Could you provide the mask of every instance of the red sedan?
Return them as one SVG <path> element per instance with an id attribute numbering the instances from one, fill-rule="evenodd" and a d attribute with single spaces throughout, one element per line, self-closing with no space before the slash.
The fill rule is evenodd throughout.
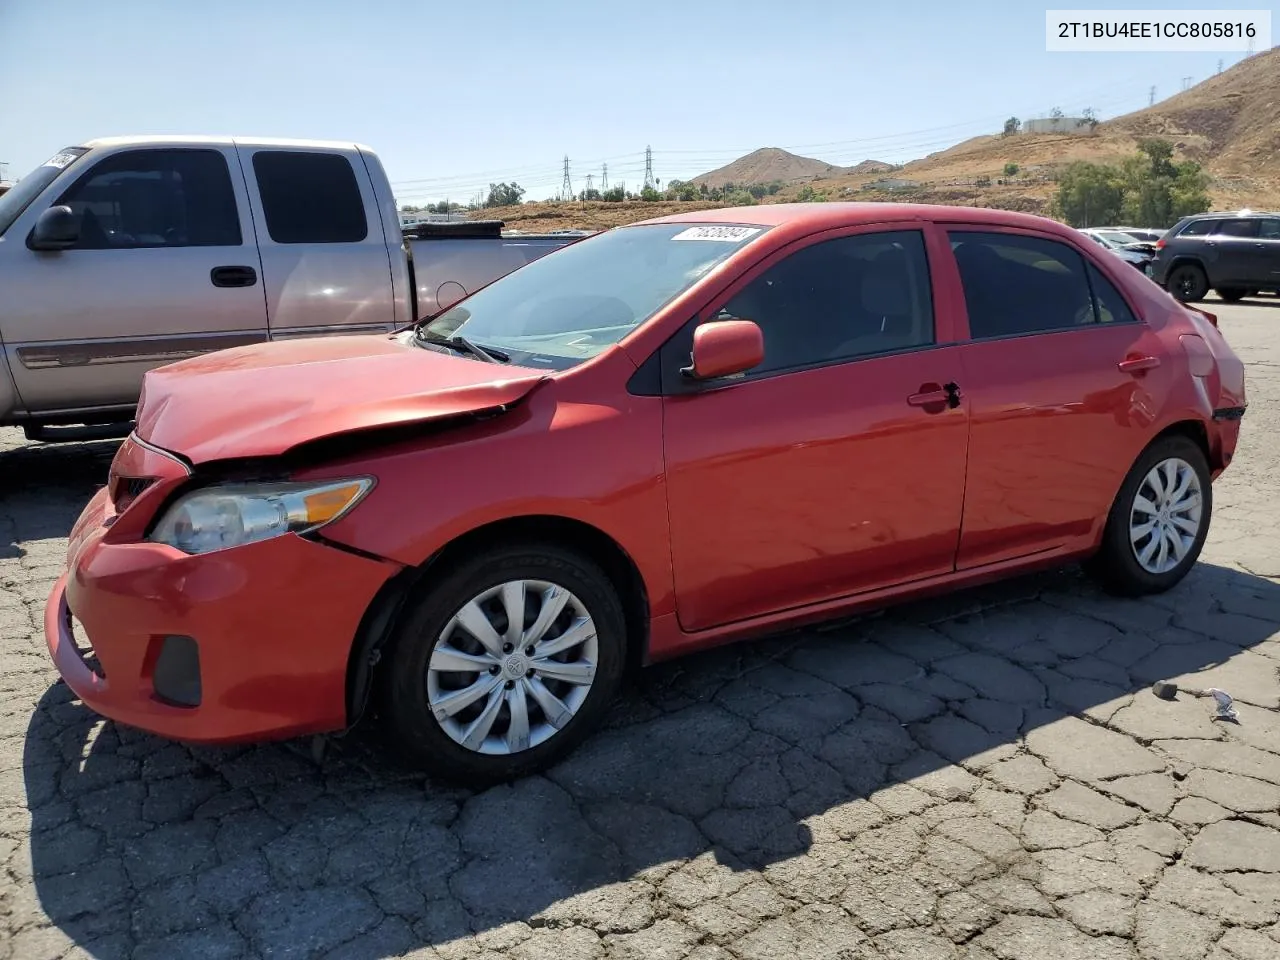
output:
<path id="1" fill-rule="evenodd" d="M 652 220 L 596 235 L 533 262 L 401 335 L 279 342 L 221 352 L 159 368 L 147 376 L 135 430 L 70 536 L 69 568 L 48 602 L 45 628 L 52 657 L 75 694 L 106 717 L 179 740 L 223 743 L 343 730 L 376 701 L 404 748 L 436 772 L 477 783 L 515 777 L 553 763 L 597 726 L 627 668 L 747 636 L 1079 559 L 1115 592 L 1139 594 L 1170 589 L 1196 561 L 1211 521 L 1211 483 L 1231 462 L 1245 405 L 1244 369 L 1208 315 L 1188 308 L 1070 228 L 1025 214 L 934 206 L 836 203 L 735 208 Z M 73 617 L 93 647 L 77 645 Z"/>

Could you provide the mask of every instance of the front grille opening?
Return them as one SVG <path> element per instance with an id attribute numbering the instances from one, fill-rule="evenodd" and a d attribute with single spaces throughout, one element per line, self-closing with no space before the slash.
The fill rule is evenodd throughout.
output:
<path id="1" fill-rule="evenodd" d="M 201 675 L 198 644 L 190 636 L 170 635 L 163 638 L 153 674 L 153 686 L 155 697 L 168 705 L 190 708 L 199 706 L 202 699 Z"/>

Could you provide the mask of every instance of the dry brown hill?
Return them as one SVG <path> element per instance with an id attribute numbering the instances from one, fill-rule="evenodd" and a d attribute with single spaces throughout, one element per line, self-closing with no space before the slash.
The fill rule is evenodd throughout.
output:
<path id="1" fill-rule="evenodd" d="M 823 161 L 796 155 L 775 147 L 764 147 L 744 156 L 727 165 L 694 178 L 692 182 L 698 185 L 706 184 L 710 188 L 717 188 L 727 184 L 765 184 L 780 182 L 785 184 L 801 182 L 838 173 L 842 169 Z"/>
<path id="2" fill-rule="evenodd" d="M 793 201 L 802 190 L 830 200 L 903 200 L 1003 208 L 1046 214 L 1055 188 L 1055 173 L 1074 160 L 1115 163 L 1134 153 L 1141 137 L 1160 136 L 1173 142 L 1177 157 L 1200 161 L 1211 176 L 1210 195 L 1214 209 L 1280 208 L 1280 47 L 1250 57 L 1235 66 L 1149 108 L 1102 123 L 1089 135 L 1039 134 L 978 136 L 895 169 L 871 160 L 847 169 L 765 147 L 693 181 L 710 185 L 782 182 L 789 184 L 764 202 Z M 633 202 L 622 204 L 531 204 L 482 212 L 524 229 L 602 228 L 682 210 L 704 209 L 715 203 Z M 899 189 L 885 190 L 878 183 L 891 168 Z M 1017 165 L 1016 175 L 1004 173 L 1008 164 Z"/>
<path id="3" fill-rule="evenodd" d="M 853 166 L 846 169 L 848 174 L 863 174 L 886 173 L 895 170 L 895 166 L 891 164 L 873 160 L 865 160 Z"/>

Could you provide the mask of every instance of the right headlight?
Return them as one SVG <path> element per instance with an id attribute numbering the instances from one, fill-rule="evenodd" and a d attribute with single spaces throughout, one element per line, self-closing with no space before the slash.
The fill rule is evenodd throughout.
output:
<path id="1" fill-rule="evenodd" d="M 154 542 L 164 543 L 190 554 L 201 554 L 260 541 L 290 533 L 301 533 L 316 529 L 337 519 L 357 504 L 373 486 L 372 478 L 354 478 L 320 483 L 292 482 L 217 485 L 195 491 L 176 500 L 158 521 L 148 539 Z"/>

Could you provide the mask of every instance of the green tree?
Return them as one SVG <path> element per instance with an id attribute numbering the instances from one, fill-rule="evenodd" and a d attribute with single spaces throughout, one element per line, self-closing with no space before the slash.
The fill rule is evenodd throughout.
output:
<path id="1" fill-rule="evenodd" d="M 699 191 L 697 186 L 691 182 L 678 180 L 670 180 L 668 183 L 667 192 L 668 196 L 672 199 L 680 201 L 692 201 L 699 198 Z"/>
<path id="2" fill-rule="evenodd" d="M 604 202 L 617 203 L 623 202 L 626 198 L 625 185 L 617 185 L 603 192 L 601 198 Z"/>
<path id="3" fill-rule="evenodd" d="M 1002 136 L 1008 137 L 1016 134 L 1020 131 L 1021 125 L 1021 121 L 1016 117 L 1011 117 L 1006 120 L 1004 124 Z"/>
<path id="4" fill-rule="evenodd" d="M 1003 172 L 1006 177 L 1011 177 L 1016 176 L 1020 169 L 1018 164 L 1013 162 L 1007 162 L 1003 168 Z"/>
<path id="5" fill-rule="evenodd" d="M 1125 183 L 1118 170 L 1108 165 L 1078 161 L 1069 165 L 1060 177 L 1058 191 L 1053 203 L 1053 212 L 1072 226 L 1079 227 L 1118 222 L 1125 200 Z"/>
<path id="6" fill-rule="evenodd" d="M 640 199 L 647 202 L 654 202 L 662 199 L 661 195 L 653 186 L 646 186 L 641 190 Z"/>
<path id="7" fill-rule="evenodd" d="M 488 196 L 484 204 L 485 207 L 495 207 L 521 204 L 525 190 L 515 183 L 505 183 L 490 184 Z"/>
<path id="8" fill-rule="evenodd" d="M 1127 221 L 1161 227 L 1171 226 L 1183 216 L 1206 211 L 1209 207 L 1208 178 L 1197 163 L 1190 161 L 1174 162 L 1173 147 L 1169 141 L 1150 137 L 1139 142 L 1139 153 L 1122 164 L 1125 193 L 1123 216 Z"/>

